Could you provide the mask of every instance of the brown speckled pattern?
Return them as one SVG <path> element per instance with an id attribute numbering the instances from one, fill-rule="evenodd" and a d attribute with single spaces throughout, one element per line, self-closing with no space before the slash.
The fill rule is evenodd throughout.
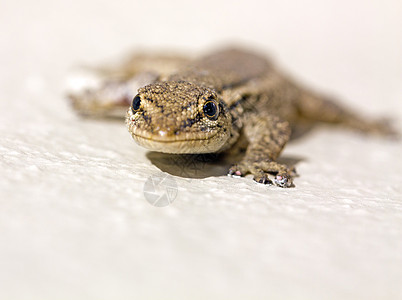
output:
<path id="1" fill-rule="evenodd" d="M 366 133 L 385 135 L 395 134 L 386 122 L 367 120 L 323 96 L 310 91 L 300 86 L 288 77 L 282 74 L 268 61 L 262 56 L 239 49 L 229 49 L 217 52 L 186 64 L 182 61 L 178 70 L 169 75 L 160 76 L 158 81 L 140 88 L 137 93 L 141 100 L 140 110 L 134 112 L 129 108 L 126 117 L 126 122 L 133 139 L 139 144 L 151 150 L 169 153 L 207 153 L 224 151 L 233 146 L 242 133 L 248 142 L 246 152 L 241 161 L 230 168 L 228 175 L 243 176 L 249 173 L 253 174 L 255 181 L 266 184 L 273 183 L 281 187 L 293 186 L 294 168 L 275 162 L 291 135 L 291 128 L 297 128 L 300 124 L 322 122 L 338 124 Z M 216 120 L 212 120 L 203 113 L 203 105 L 210 100 L 216 104 L 219 112 Z M 145 71 L 146 67 L 142 66 L 141 71 Z M 273 176 L 273 181 L 268 177 Z"/>
<path id="2" fill-rule="evenodd" d="M 167 82 L 151 84 L 139 90 L 139 94 L 144 102 L 144 110 L 136 117 L 128 112 L 127 125 L 134 139 L 141 145 L 153 150 L 174 153 L 192 153 L 224 151 L 235 142 L 242 127 L 249 144 L 244 159 L 230 168 L 229 175 L 241 176 L 252 173 L 256 182 L 268 184 L 274 183 L 281 187 L 289 187 L 293 185 L 294 168 L 275 162 L 291 135 L 290 124 L 295 125 L 300 118 L 341 124 L 367 132 L 387 132 L 388 128 L 376 122 L 368 122 L 336 104 L 301 88 L 287 78 L 278 73 L 269 62 L 257 55 L 239 50 L 226 50 L 203 58 L 186 67 L 181 71 L 169 77 Z M 207 95 L 212 95 L 219 102 L 230 106 L 229 115 L 224 109 L 220 114 L 220 123 L 209 122 L 202 115 L 202 106 Z M 161 146 L 161 136 L 157 132 L 162 132 L 166 143 Z M 220 131 L 214 136 L 220 138 L 210 139 L 211 132 Z M 139 131 L 141 136 L 146 136 L 147 140 L 142 140 L 138 136 Z M 269 178 L 269 174 L 275 175 L 273 181 Z M 222 126 L 226 127 L 226 133 L 222 132 Z"/>
<path id="3" fill-rule="evenodd" d="M 231 125 L 232 121 L 231 115 L 223 102 L 219 102 L 217 93 L 213 89 L 187 82 L 181 82 L 170 81 L 152 84 L 139 89 L 138 94 L 141 100 L 141 105 L 139 111 L 135 113 L 130 109 L 127 114 L 127 124 L 130 132 L 137 143 L 152 150 L 170 153 L 204 153 L 217 152 L 225 146 L 230 138 L 232 129 Z M 203 113 L 203 106 L 208 101 L 215 101 L 219 111 L 218 117 L 215 121 L 210 119 Z"/>

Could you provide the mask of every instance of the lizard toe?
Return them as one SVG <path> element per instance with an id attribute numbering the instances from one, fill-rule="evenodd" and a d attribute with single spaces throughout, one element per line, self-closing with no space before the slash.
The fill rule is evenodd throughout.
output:
<path id="1" fill-rule="evenodd" d="M 259 183 L 264 184 L 271 185 L 273 184 L 271 180 L 268 178 L 268 174 L 266 173 L 261 173 L 263 174 L 256 175 L 254 176 L 253 180 Z"/>
<path id="2" fill-rule="evenodd" d="M 246 170 L 239 164 L 234 164 L 228 171 L 228 176 L 239 177 L 244 176 L 246 174 L 247 170 Z"/>
<path id="3" fill-rule="evenodd" d="M 284 188 L 291 187 L 293 186 L 293 182 L 292 177 L 288 174 L 278 174 L 275 176 L 274 183 L 278 186 Z"/>

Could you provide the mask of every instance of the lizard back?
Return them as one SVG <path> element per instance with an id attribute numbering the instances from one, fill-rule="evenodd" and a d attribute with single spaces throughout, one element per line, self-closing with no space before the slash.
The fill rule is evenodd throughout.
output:
<path id="1" fill-rule="evenodd" d="M 168 81 L 185 81 L 206 86 L 215 89 L 217 92 L 243 84 L 249 81 L 260 77 L 270 72 L 273 68 L 266 58 L 256 54 L 237 49 L 228 49 L 217 52 L 194 61 L 189 65 L 185 67 L 180 71 L 168 77 Z"/>

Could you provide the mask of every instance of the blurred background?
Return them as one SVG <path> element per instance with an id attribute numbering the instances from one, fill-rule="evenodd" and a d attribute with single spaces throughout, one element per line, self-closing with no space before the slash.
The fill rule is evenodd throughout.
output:
<path id="1" fill-rule="evenodd" d="M 194 56 L 228 44 L 242 45 L 265 53 L 287 72 L 312 87 L 339 96 L 343 102 L 372 116 L 392 115 L 398 128 L 402 126 L 402 4 L 401 0 L 371 1 L 364 0 L 246 1 L 209 0 L 199 1 L 123 1 L 1 0 L 0 8 L 0 179 L 0 299 L 366 299 L 400 299 L 402 271 L 402 165 L 400 159 L 401 144 L 366 138 L 341 131 L 320 131 L 286 148 L 285 154 L 304 158 L 297 167 L 301 177 L 296 179 L 296 188 L 287 190 L 261 188 L 251 181 L 214 177 L 194 180 L 175 178 L 179 188 L 177 200 L 167 208 L 154 208 L 143 199 L 144 180 L 159 170 L 147 160 L 145 149 L 134 146 L 123 124 L 107 124 L 79 119 L 71 110 L 65 98 L 66 77 L 75 66 L 107 63 L 139 50 L 169 50 Z"/>
<path id="2" fill-rule="evenodd" d="M 375 106 L 379 99 L 385 101 L 383 91 L 370 91 L 364 87 L 380 84 L 401 94 L 400 84 L 402 68 L 400 56 L 402 52 L 401 29 L 401 2 L 396 0 L 378 1 L 353 0 L 346 3 L 333 0 L 318 1 L 314 0 L 298 1 L 241 1 L 233 3 L 228 1 L 133 1 L 43 1 L 38 2 L 20 1 L 3 1 L 1 5 L 1 58 L 2 69 L 12 71 L 2 73 L 1 83 L 6 86 L 16 81 L 31 84 L 41 78 L 57 77 L 73 65 L 81 63 L 95 64 L 140 49 L 169 49 L 191 54 L 204 52 L 221 45 L 238 44 L 258 49 L 272 56 L 288 71 L 313 85 L 342 93 L 349 92 L 348 99 L 362 99 Z M 359 91 L 347 91 L 349 84 L 362 86 Z M 18 63 L 18 72 L 12 72 L 16 68 Z M 371 75 L 362 77 L 361 73 Z"/>

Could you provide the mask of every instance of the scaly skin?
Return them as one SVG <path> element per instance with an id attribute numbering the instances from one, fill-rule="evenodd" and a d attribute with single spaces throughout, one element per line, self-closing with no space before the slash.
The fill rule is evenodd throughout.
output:
<path id="1" fill-rule="evenodd" d="M 338 123 L 362 132 L 386 135 L 394 134 L 389 126 L 382 122 L 368 121 L 324 97 L 311 92 L 299 86 L 276 70 L 266 59 L 256 54 L 240 50 L 230 49 L 215 53 L 183 65 L 170 75 L 163 75 L 140 88 L 126 116 L 126 122 L 133 139 L 140 145 L 154 151 L 170 153 L 201 153 L 222 152 L 233 146 L 243 133 L 248 142 L 245 155 L 241 161 L 229 169 L 228 175 L 243 176 L 251 172 L 255 181 L 266 184 L 274 183 L 281 187 L 289 187 L 293 185 L 294 168 L 275 162 L 290 137 L 292 127 L 297 127 L 300 121 Z M 273 181 L 269 178 L 269 174 L 275 175 Z"/>

